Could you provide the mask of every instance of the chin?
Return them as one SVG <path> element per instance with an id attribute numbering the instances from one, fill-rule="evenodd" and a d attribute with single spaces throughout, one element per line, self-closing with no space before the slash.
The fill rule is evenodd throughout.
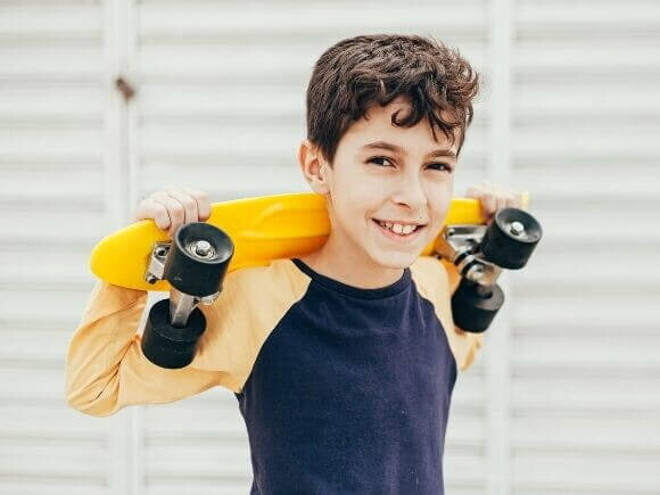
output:
<path id="1" fill-rule="evenodd" d="M 404 269 L 410 267 L 415 261 L 417 259 L 418 255 L 407 253 L 379 253 L 371 258 L 378 265 L 384 268 L 393 269 Z"/>

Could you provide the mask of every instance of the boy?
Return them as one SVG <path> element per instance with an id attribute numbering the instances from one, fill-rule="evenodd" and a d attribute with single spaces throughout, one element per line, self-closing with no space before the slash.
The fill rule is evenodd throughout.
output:
<path id="1" fill-rule="evenodd" d="M 93 415 L 108 415 L 127 405 L 170 402 L 221 384 L 235 393 L 248 430 L 254 478 L 250 494 L 368 494 L 435 495 L 443 493 L 442 455 L 450 400 L 458 369 L 470 366 L 480 345 L 480 337 L 454 328 L 450 305 L 451 288 L 443 265 L 433 258 L 417 257 L 439 230 L 452 196 L 457 159 L 473 113 L 472 101 L 478 90 L 478 77 L 466 61 L 443 45 L 417 36 L 377 35 L 345 39 L 327 50 L 316 63 L 307 92 L 308 136 L 299 146 L 298 161 L 312 190 L 326 197 L 332 228 L 327 241 L 320 250 L 300 259 L 273 261 L 269 266 L 239 270 L 227 275 L 218 301 L 203 309 L 208 324 L 192 364 L 178 371 L 156 367 L 142 356 L 136 329 L 146 301 L 146 293 L 98 283 L 70 346 L 67 364 L 68 402 L 74 408 Z M 209 218 L 209 199 L 196 191 L 170 188 L 152 195 L 138 206 L 135 219 L 152 218 L 172 235 L 181 224 Z M 516 196 L 488 187 L 472 189 L 468 194 L 480 199 L 487 217 L 503 206 L 521 206 Z"/>

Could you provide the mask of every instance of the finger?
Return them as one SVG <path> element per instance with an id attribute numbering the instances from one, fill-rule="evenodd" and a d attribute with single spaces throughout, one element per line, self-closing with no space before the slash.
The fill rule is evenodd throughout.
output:
<path id="1" fill-rule="evenodd" d="M 169 212 L 165 206 L 155 201 L 151 201 L 151 216 L 159 229 L 163 230 L 167 230 L 171 226 L 172 222 Z"/>
<path id="2" fill-rule="evenodd" d="M 163 191 L 160 191 L 151 196 L 151 200 L 165 207 L 170 219 L 170 224 L 168 232 L 169 236 L 173 237 L 177 230 L 184 224 L 185 216 L 184 207 L 175 199 Z"/>
<path id="3" fill-rule="evenodd" d="M 196 200 L 183 190 L 171 187 L 166 187 L 165 192 L 181 204 L 184 211 L 184 216 L 183 223 L 198 222 L 198 217 L 197 204 Z"/>
<path id="4" fill-rule="evenodd" d="M 197 205 L 198 217 L 199 221 L 207 221 L 211 214 L 211 204 L 207 194 L 205 192 L 193 189 L 185 188 L 183 189 L 196 201 Z"/>
<path id="5" fill-rule="evenodd" d="M 497 209 L 496 199 L 491 195 L 483 195 L 481 199 L 482 212 L 485 217 L 488 218 L 492 217 L 495 213 Z"/>
<path id="6" fill-rule="evenodd" d="M 133 217 L 133 221 L 136 222 L 150 218 L 147 213 L 148 204 L 147 206 L 147 204 L 148 200 L 142 200 L 138 205 L 134 213 Z"/>
<path id="7" fill-rule="evenodd" d="M 516 194 L 513 193 L 509 194 L 505 197 L 505 207 L 518 208 L 521 206 Z"/>
<path id="8" fill-rule="evenodd" d="M 478 188 L 474 186 L 470 186 L 466 191 L 466 197 L 471 198 L 478 198 L 479 194 Z"/>
<path id="9" fill-rule="evenodd" d="M 139 205 L 135 213 L 134 218 L 135 221 L 147 220 L 154 220 L 158 228 L 165 230 L 170 226 L 171 220 L 166 208 L 161 204 L 151 199 L 144 199 Z"/>
<path id="10" fill-rule="evenodd" d="M 478 199 L 485 195 L 486 191 L 486 188 L 482 185 L 477 185 L 473 186 L 469 186 L 466 192 L 466 197 Z"/>

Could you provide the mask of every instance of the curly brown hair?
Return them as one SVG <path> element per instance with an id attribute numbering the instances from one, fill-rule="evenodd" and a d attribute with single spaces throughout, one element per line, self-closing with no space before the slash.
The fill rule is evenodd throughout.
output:
<path id="1" fill-rule="evenodd" d="M 473 118 L 473 101 L 479 91 L 479 75 L 456 49 L 450 49 L 437 40 L 416 35 L 362 35 L 340 41 L 325 51 L 315 64 L 307 90 L 307 139 L 318 147 L 325 158 L 332 164 L 340 139 L 353 123 L 365 116 L 369 108 L 376 103 L 384 107 L 401 95 L 411 103 L 411 110 L 402 120 L 397 120 L 397 112 L 392 117 L 392 125 L 411 127 L 426 117 L 431 125 L 433 136 L 437 141 L 435 130 L 439 129 L 454 145 L 458 129 L 459 152 L 463 144 L 466 130 Z"/>

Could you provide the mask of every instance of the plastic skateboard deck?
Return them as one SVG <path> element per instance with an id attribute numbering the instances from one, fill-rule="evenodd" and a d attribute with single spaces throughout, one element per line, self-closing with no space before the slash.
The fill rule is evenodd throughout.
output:
<path id="1" fill-rule="evenodd" d="M 301 257 L 321 247 L 329 234 L 330 224 L 323 196 L 313 193 L 294 193 L 235 200 L 213 204 L 210 218 L 205 222 L 220 228 L 230 236 L 234 244 L 234 255 L 227 271 L 248 267 L 268 265 L 271 260 Z M 168 291 L 171 285 L 163 279 L 151 285 L 144 279 L 154 244 L 172 240 L 151 220 L 142 220 L 104 237 L 93 249 L 90 259 L 91 270 L 99 278 L 114 285 L 141 290 Z M 483 224 L 479 200 L 467 198 L 453 198 L 444 224 Z M 431 255 L 434 251 L 435 240 L 426 246 L 421 255 Z M 528 202 L 524 195 L 524 203 Z"/>

